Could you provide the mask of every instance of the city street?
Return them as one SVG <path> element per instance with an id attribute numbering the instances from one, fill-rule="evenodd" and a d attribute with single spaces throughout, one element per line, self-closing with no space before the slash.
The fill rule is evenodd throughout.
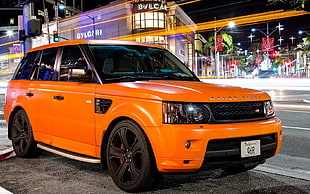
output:
<path id="1" fill-rule="evenodd" d="M 240 193 L 252 194 L 261 193 L 299 193 L 303 194 L 310 193 L 310 122 L 310 87 L 309 80 L 299 80 L 298 86 L 296 80 L 241 80 L 202 80 L 206 82 L 215 82 L 223 84 L 238 85 L 244 87 L 249 87 L 266 91 L 272 96 L 276 109 L 277 116 L 282 120 L 283 128 L 283 142 L 280 153 L 263 164 L 248 172 L 235 175 L 229 175 L 225 174 L 220 170 L 202 173 L 194 176 L 171 176 L 166 176 L 154 190 L 146 193 Z M 123 193 L 114 184 L 107 170 L 103 170 L 98 165 L 83 163 L 45 152 L 39 158 L 25 159 L 14 157 L 6 160 L 0 161 L 0 194 L 1 192 L 1 187 L 13 193 Z M 6 136 L 6 128 L 1 108 L 0 137 L 0 151 L 10 147 L 9 141 Z M 0 104 L 2 108 L 4 101 L 4 95 L 0 94 Z"/>
<path id="2" fill-rule="evenodd" d="M 157 0 L 107 0 L 103 1 L 65 0 L 26 0 L 22 1 L 0 0 L 0 194 L 109 193 L 123 193 L 130 192 L 176 194 L 310 194 L 310 22 L 310 1 L 276 0 L 249 1 Z M 4 114 L 8 117 L 9 129 Z"/>

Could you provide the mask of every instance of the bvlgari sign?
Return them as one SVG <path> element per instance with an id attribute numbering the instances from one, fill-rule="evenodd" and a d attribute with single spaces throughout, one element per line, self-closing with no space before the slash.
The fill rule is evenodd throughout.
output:
<path id="1" fill-rule="evenodd" d="M 96 38 L 100 38 L 103 34 L 103 30 L 101 29 L 95 29 L 95 31 L 93 30 L 88 30 L 80 32 L 77 32 L 76 35 L 76 39 L 87 39 L 92 38 L 92 39 Z"/>
<path id="2" fill-rule="evenodd" d="M 144 12 L 148 11 L 157 10 L 166 11 L 167 9 L 167 5 L 163 2 L 143 1 L 145 2 L 134 3 L 133 8 L 133 12 L 135 13 L 140 12 Z"/>

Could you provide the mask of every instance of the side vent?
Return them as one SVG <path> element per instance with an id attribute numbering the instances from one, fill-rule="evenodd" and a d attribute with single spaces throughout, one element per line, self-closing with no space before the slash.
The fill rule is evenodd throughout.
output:
<path id="1" fill-rule="evenodd" d="M 104 114 L 107 112 L 110 107 L 112 103 L 112 100 L 100 98 L 95 98 L 95 113 Z"/>

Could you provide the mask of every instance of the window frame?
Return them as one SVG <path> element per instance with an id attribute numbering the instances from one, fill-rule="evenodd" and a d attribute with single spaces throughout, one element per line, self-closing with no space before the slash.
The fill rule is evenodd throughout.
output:
<path id="1" fill-rule="evenodd" d="M 92 55 L 87 54 L 86 50 L 87 46 L 88 45 L 67 45 L 59 48 L 59 55 L 57 60 L 56 71 L 57 69 L 56 77 L 56 81 L 65 82 L 84 83 L 94 83 L 98 84 L 99 82 L 98 76 L 96 71 L 91 62 L 90 61 L 90 56 Z M 77 47 L 85 60 L 86 66 L 87 64 L 87 70 L 90 70 L 92 74 L 93 79 L 91 81 L 87 81 L 83 82 L 83 81 L 63 80 L 60 80 L 61 72 L 61 68 L 62 58 L 64 53 L 65 47 Z"/>

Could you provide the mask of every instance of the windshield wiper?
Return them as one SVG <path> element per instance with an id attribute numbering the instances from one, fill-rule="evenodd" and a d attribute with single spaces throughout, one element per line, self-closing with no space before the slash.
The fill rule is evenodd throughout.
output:
<path id="1" fill-rule="evenodd" d="M 146 80 L 159 80 L 163 78 L 160 76 L 129 76 L 125 75 L 127 76 L 115 77 L 113 77 L 104 79 L 104 82 L 130 82 Z"/>
<path id="2" fill-rule="evenodd" d="M 112 82 L 132 82 L 146 80 L 182 80 L 191 81 L 195 81 L 195 78 L 191 77 L 187 77 L 174 74 L 168 73 L 164 73 L 166 74 L 161 74 L 145 76 L 138 75 L 134 76 L 124 75 L 126 76 L 115 77 L 105 78 L 104 81 L 109 83 Z"/>
<path id="3" fill-rule="evenodd" d="M 160 76 L 165 80 L 181 80 L 186 81 L 184 80 L 189 81 L 194 81 L 195 79 L 195 78 L 187 76 L 183 76 L 178 74 L 172 73 L 168 73 L 170 74 L 164 74 Z"/>
<path id="4" fill-rule="evenodd" d="M 122 76 L 120 77 L 116 77 L 106 78 L 105 77 L 104 82 L 119 82 L 117 81 L 121 82 L 123 82 L 130 81 L 128 82 L 132 81 L 136 81 L 136 77 L 134 76 Z"/>

